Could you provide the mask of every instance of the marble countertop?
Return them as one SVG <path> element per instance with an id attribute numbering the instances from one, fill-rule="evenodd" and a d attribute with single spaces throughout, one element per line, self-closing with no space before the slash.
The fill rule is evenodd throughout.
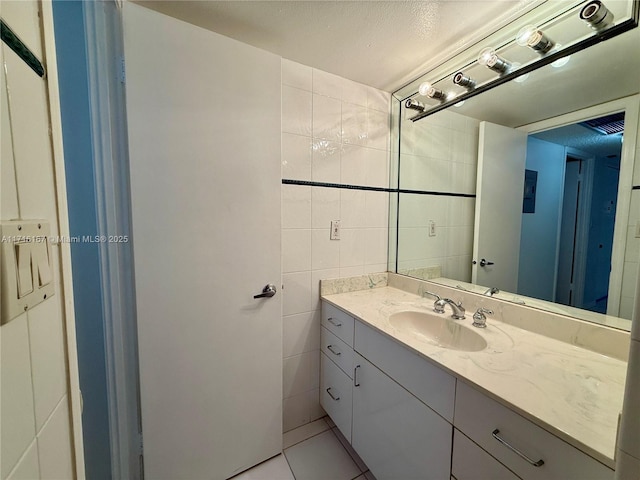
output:
<path id="1" fill-rule="evenodd" d="M 489 347 L 479 352 L 466 352 L 440 347 L 422 336 L 397 329 L 388 321 L 392 313 L 409 310 L 432 313 L 433 301 L 392 287 L 380 287 L 346 293 L 323 295 L 323 299 L 394 339 L 458 378 L 479 388 L 483 392 L 611 468 L 615 467 L 614 457 L 618 415 L 622 408 L 627 363 L 519 328 L 489 317 L 485 329 L 471 327 L 473 310 L 467 307 L 467 318 L 458 322 L 486 339 Z M 451 315 L 448 306 L 445 315 Z"/>

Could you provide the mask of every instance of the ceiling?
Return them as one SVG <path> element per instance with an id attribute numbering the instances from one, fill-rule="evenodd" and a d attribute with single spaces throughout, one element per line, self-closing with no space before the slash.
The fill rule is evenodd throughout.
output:
<path id="1" fill-rule="evenodd" d="M 622 149 L 621 134 L 605 135 L 583 126 L 579 124 L 573 124 L 562 127 L 537 133 L 532 136 L 550 142 L 577 149 L 585 153 L 598 157 L 605 157 L 613 155 L 619 158 Z"/>
<path id="2" fill-rule="evenodd" d="M 528 0 L 353 1 L 253 1 L 175 0 L 147 1 L 141 0 L 136 3 L 185 21 L 279 55 L 285 58 L 390 92 L 394 91 L 423 72 L 437 58 L 445 58 L 444 52 L 453 52 L 477 40 L 479 31 L 493 30 L 540 1 Z"/>

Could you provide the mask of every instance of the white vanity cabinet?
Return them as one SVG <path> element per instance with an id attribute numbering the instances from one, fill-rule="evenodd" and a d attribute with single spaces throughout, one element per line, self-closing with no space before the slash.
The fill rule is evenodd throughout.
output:
<path id="1" fill-rule="evenodd" d="M 356 353 L 353 395 L 353 419 L 352 446 L 378 479 L 426 479 L 439 480 L 450 477 L 450 469 L 452 428 L 450 424 L 389 377 L 364 358 Z"/>
<path id="2" fill-rule="evenodd" d="M 323 353 L 321 353 L 320 401 L 321 405 L 340 430 L 347 440 L 351 441 L 352 417 L 352 380 L 331 360 Z"/>
<path id="3" fill-rule="evenodd" d="M 390 479 L 521 480 L 613 480 L 614 472 L 591 457 L 455 377 L 394 339 L 328 303 L 323 300 L 321 342 L 321 404 L 378 480 Z"/>
<path id="4" fill-rule="evenodd" d="M 348 314 L 326 302 L 322 302 L 320 382 L 320 404 L 331 418 L 347 440 L 351 442 L 352 436 L 352 419 L 353 351 L 354 319 Z"/>
<path id="5" fill-rule="evenodd" d="M 456 480 L 478 480 L 482 479 L 493 480 L 519 480 L 519 477 L 512 472 L 477 445 L 458 430 L 454 428 L 452 467 L 452 474 Z"/>
<path id="6" fill-rule="evenodd" d="M 462 382 L 458 381 L 456 399 L 454 425 L 472 440 L 522 478 L 526 480 L 613 480 L 615 472 L 549 432 L 534 424 L 517 413 Z"/>

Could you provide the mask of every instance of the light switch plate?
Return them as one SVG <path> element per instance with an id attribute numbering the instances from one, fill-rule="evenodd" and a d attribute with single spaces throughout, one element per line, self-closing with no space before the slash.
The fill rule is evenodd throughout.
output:
<path id="1" fill-rule="evenodd" d="M 48 222 L 43 220 L 15 220 L 1 223 L 1 241 L 0 245 L 1 263 L 1 311 L 0 324 L 5 324 L 16 317 L 55 294 L 55 283 L 53 277 L 53 271 L 50 240 L 50 226 Z M 23 285 L 21 290 L 18 285 Z"/>
<path id="2" fill-rule="evenodd" d="M 436 236 L 436 225 L 435 221 L 431 221 L 433 220 L 429 221 L 429 236 L 431 237 Z"/>
<path id="3" fill-rule="evenodd" d="M 331 227 L 330 240 L 340 240 L 340 220 L 333 220 L 331 223 Z"/>
<path id="4" fill-rule="evenodd" d="M 636 226 L 635 236 L 636 238 L 640 238 L 640 220 L 638 220 Z"/>

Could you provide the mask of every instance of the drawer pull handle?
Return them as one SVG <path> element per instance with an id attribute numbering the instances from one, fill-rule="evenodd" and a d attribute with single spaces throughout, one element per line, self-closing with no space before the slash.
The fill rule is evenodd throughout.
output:
<path id="1" fill-rule="evenodd" d="M 354 382 L 354 386 L 359 388 L 360 384 L 357 379 L 357 372 L 360 367 L 361 367 L 360 365 L 356 365 L 354 369 L 354 378 L 353 376 Z"/>
<path id="2" fill-rule="evenodd" d="M 337 327 L 341 327 L 342 325 L 342 323 L 337 321 L 332 318 L 334 317 L 330 317 L 326 320 L 330 323 Z"/>
<path id="3" fill-rule="evenodd" d="M 332 345 L 328 345 L 327 348 L 329 351 L 335 355 L 341 355 L 341 352 L 339 351 L 334 350 L 334 346 Z"/>
<path id="4" fill-rule="evenodd" d="M 331 398 L 335 401 L 339 401 L 340 399 L 340 397 L 338 395 L 337 397 L 332 394 L 331 391 L 331 387 L 330 387 L 326 389 L 326 391 Z"/>
<path id="5" fill-rule="evenodd" d="M 511 445 L 506 441 L 498 435 L 500 433 L 499 429 L 495 429 L 492 433 L 493 437 L 502 444 L 515 453 L 530 464 L 535 467 L 539 467 L 544 464 L 544 460 L 541 459 L 537 461 L 533 460 L 523 453 L 516 448 Z"/>

